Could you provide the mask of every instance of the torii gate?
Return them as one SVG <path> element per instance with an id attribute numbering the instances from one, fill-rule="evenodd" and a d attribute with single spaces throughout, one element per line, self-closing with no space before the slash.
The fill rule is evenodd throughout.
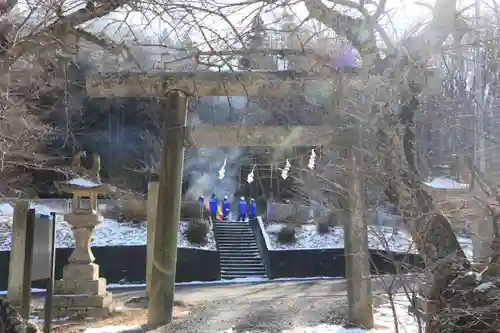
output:
<path id="1" fill-rule="evenodd" d="M 154 256 L 147 261 L 153 260 L 149 298 L 148 325 L 162 325 L 171 322 L 174 296 L 178 225 L 180 218 L 181 190 L 185 144 L 194 142 L 203 146 L 311 146 L 321 144 L 333 135 L 334 125 L 298 126 L 258 126 L 212 125 L 203 124 L 192 127 L 187 126 L 187 96 L 278 96 L 300 94 L 307 84 L 320 81 L 326 85 L 338 85 L 343 76 L 339 73 L 324 79 L 306 72 L 286 71 L 271 72 L 267 71 L 253 71 L 251 72 L 167 72 L 94 74 L 87 77 L 87 90 L 90 97 L 162 97 L 166 99 L 165 107 L 171 114 L 164 122 L 164 144 L 159 172 L 160 184 L 158 199 L 158 207 L 154 239 Z M 347 157 L 347 179 L 349 195 L 350 218 L 345 222 L 345 254 L 348 285 L 350 322 L 368 328 L 373 326 L 370 275 L 370 265 L 368 249 L 367 231 L 364 225 L 363 214 L 359 190 L 360 181 L 354 154 Z M 299 138 L 300 142 L 289 139 L 292 137 Z"/>

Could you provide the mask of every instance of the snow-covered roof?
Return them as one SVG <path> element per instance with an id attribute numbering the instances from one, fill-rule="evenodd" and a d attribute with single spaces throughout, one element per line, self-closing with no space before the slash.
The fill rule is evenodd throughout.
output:
<path id="1" fill-rule="evenodd" d="M 87 179 L 83 178 L 75 178 L 68 181 L 67 180 L 66 184 L 77 187 L 84 188 L 96 188 L 101 186 L 102 185 L 101 183 L 97 183 Z"/>

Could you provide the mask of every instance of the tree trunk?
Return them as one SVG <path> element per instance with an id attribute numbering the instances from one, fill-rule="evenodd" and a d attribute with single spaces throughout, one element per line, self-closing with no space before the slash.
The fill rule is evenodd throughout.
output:
<path id="1" fill-rule="evenodd" d="M 40 331 L 36 325 L 29 321 L 23 319 L 20 315 L 10 303 L 6 300 L 0 298 L 0 333 L 39 333 Z"/>
<path id="2" fill-rule="evenodd" d="M 444 308 L 445 302 L 442 296 L 447 287 L 459 276 L 470 269 L 470 265 L 447 219 L 434 208 L 431 195 L 422 188 L 416 165 L 413 125 L 414 116 L 419 104 L 415 96 L 411 96 L 402 102 L 398 123 L 384 126 L 379 132 L 379 142 L 381 146 L 379 150 L 384 157 L 384 163 L 383 167 L 388 177 L 387 197 L 401 210 L 405 222 L 409 227 L 413 239 L 426 265 L 426 280 L 432 286 L 428 298 L 438 302 L 438 313 Z M 425 331 L 435 333 L 439 331 L 434 321 L 430 319 Z"/>

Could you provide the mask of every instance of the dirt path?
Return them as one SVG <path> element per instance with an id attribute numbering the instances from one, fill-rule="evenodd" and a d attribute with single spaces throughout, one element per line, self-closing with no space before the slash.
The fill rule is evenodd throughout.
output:
<path id="1" fill-rule="evenodd" d="M 342 324 L 347 312 L 346 285 L 345 280 L 337 281 L 313 281 L 269 283 L 256 285 L 220 286 L 214 286 L 207 288 L 184 288 L 176 290 L 176 299 L 195 304 L 191 309 L 189 314 L 167 326 L 148 331 L 144 329 L 132 331 L 155 333 L 165 332 L 186 333 L 220 333 L 232 328 L 234 333 L 272 333 L 300 326 L 315 326 L 322 323 L 335 324 Z M 382 284 L 379 279 L 373 281 L 374 297 L 374 305 L 386 299 L 383 283 L 388 284 L 392 278 L 385 278 Z M 140 292 L 127 293 L 127 296 L 139 296 Z M 398 283 L 396 288 L 402 285 Z"/>
<path id="2" fill-rule="evenodd" d="M 346 280 L 319 280 L 317 281 L 293 281 L 250 284 L 199 286 L 183 286 L 176 289 L 175 298 L 178 305 L 176 319 L 172 324 L 155 330 L 137 329 L 130 332 L 137 333 L 142 332 L 157 333 L 169 332 L 182 333 L 221 333 L 231 328 L 233 333 L 273 333 L 302 326 L 315 326 L 323 323 L 332 324 L 342 324 L 347 312 Z M 110 326 L 139 326 L 146 323 L 148 310 L 123 308 L 125 302 L 132 298 L 145 296 L 145 290 L 136 291 L 123 289 L 113 290 L 113 295 L 118 307 L 122 312 L 104 320 L 89 320 L 59 323 L 63 325 L 53 329 L 57 333 L 81 333 L 87 328 Z M 392 284 L 394 289 L 400 289 L 401 285 L 411 283 L 419 278 L 407 276 L 404 281 L 388 276 L 373 278 L 372 283 L 374 303 L 386 302 L 387 286 Z M 34 301 L 42 306 L 42 297 L 37 297 Z"/>

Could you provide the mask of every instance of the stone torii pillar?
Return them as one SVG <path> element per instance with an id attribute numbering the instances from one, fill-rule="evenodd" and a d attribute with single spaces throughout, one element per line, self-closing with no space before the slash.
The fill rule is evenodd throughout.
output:
<path id="1" fill-rule="evenodd" d="M 334 74 L 328 78 L 319 78 L 306 72 L 287 71 L 279 72 L 216 72 L 118 73 L 96 74 L 87 77 L 87 90 L 90 97 L 141 97 L 164 98 L 165 106 L 169 113 L 164 124 L 164 146 L 159 174 L 160 179 L 158 204 L 153 248 L 154 256 L 147 261 L 152 261 L 151 284 L 148 288 L 149 300 L 148 323 L 155 326 L 171 322 L 174 290 L 178 224 L 180 216 L 181 185 L 185 142 L 206 146 L 310 146 L 321 145 L 331 140 L 335 126 L 329 125 L 307 126 L 250 126 L 201 124 L 193 127 L 186 126 L 187 104 L 187 96 L 265 96 L 278 97 L 303 93 L 310 83 L 314 88 L 319 83 L 330 86 L 337 86 L 344 77 Z M 367 243 L 366 227 L 359 213 L 351 215 L 352 220 L 345 224 L 356 232 L 345 232 L 345 243 L 354 245 L 345 247 L 348 268 L 356 267 L 352 271 L 349 290 L 356 288 L 362 292 L 350 293 L 350 313 L 358 312 L 351 318 L 353 323 L 368 328 L 373 326 L 372 316 L 365 313 L 371 311 L 371 295 L 369 254 L 358 249 L 367 249 L 367 244 L 360 247 L 359 244 Z M 359 176 L 356 172 L 351 183 L 355 187 L 359 182 Z M 356 170 L 355 159 L 350 164 L 350 170 Z M 353 200 L 358 200 L 359 193 L 354 193 Z"/>

